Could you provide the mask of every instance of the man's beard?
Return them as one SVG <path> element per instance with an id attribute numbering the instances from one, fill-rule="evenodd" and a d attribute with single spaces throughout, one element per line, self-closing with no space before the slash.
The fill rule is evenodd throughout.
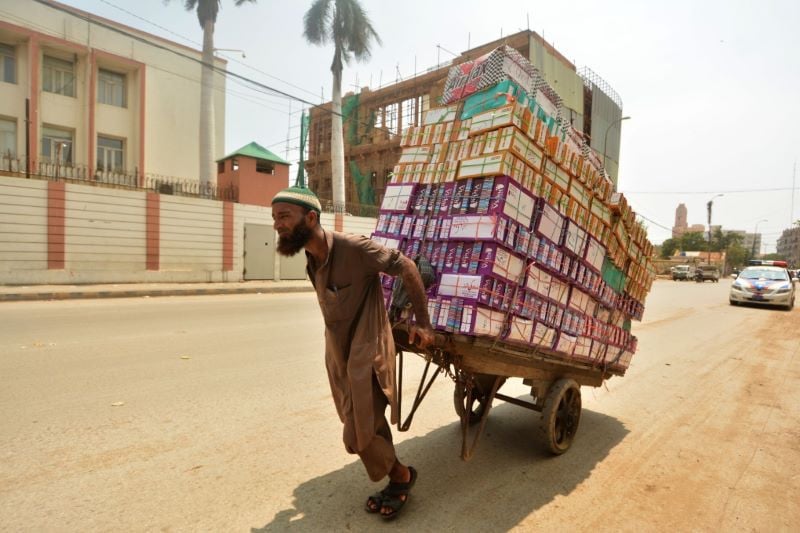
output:
<path id="1" fill-rule="evenodd" d="M 310 239 L 312 235 L 312 229 L 302 222 L 301 222 L 285 237 L 279 236 L 278 246 L 277 247 L 279 254 L 289 257 L 295 255 L 303 249 L 305 245 Z"/>

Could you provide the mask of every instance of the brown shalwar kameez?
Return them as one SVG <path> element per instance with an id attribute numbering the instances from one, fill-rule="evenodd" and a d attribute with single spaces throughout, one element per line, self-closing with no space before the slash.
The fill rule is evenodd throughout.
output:
<path id="1" fill-rule="evenodd" d="M 312 256 L 307 252 L 307 271 L 316 291 L 325 324 L 326 365 L 335 406 L 344 425 L 343 440 L 348 453 L 358 453 L 371 479 L 377 481 L 387 476 L 396 459 L 389 425 L 384 414 L 386 404 L 391 406 L 391 423 L 397 420 L 395 381 L 395 348 L 378 275 L 380 271 L 394 276 L 401 272 L 400 252 L 386 248 L 365 237 L 325 231 L 329 257 L 323 265 L 316 265 Z"/>

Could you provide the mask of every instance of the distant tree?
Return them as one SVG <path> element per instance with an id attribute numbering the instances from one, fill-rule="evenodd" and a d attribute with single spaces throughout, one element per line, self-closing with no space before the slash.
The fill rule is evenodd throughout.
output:
<path id="1" fill-rule="evenodd" d="M 309 43 L 322 46 L 332 41 L 334 48 L 334 54 L 331 70 L 333 77 L 332 100 L 331 159 L 333 204 L 336 212 L 343 212 L 345 201 L 344 161 L 344 147 L 341 108 L 341 86 L 343 66 L 354 58 L 358 61 L 370 58 L 370 47 L 373 40 L 381 45 L 381 39 L 374 29 L 367 15 L 358 0 L 315 0 L 304 16 L 304 36 Z"/>
<path id="2" fill-rule="evenodd" d="M 703 232 L 691 232 L 683 234 L 680 238 L 680 242 L 679 246 L 682 251 L 700 251 L 707 250 L 708 244 L 704 235 Z"/>
<path id="3" fill-rule="evenodd" d="M 201 98 L 199 114 L 200 123 L 199 128 L 199 177 L 202 184 L 206 185 L 216 182 L 215 147 L 215 116 L 213 92 L 213 81 L 214 45 L 213 36 L 218 13 L 220 8 L 220 0 L 183 0 L 184 8 L 188 11 L 196 11 L 199 23 L 203 31 L 203 39 L 201 81 Z M 246 2 L 255 3 L 257 0 L 233 0 L 236 7 L 240 6 Z"/>
<path id="4" fill-rule="evenodd" d="M 728 264 L 732 267 L 738 268 L 744 266 L 749 258 L 749 251 L 743 247 L 738 243 L 734 243 L 729 246 L 726 256 Z"/>
<path id="5" fill-rule="evenodd" d="M 661 246 L 660 256 L 662 259 L 666 259 L 670 258 L 679 247 L 679 242 L 675 239 L 670 238 L 664 241 Z"/>
<path id="6" fill-rule="evenodd" d="M 730 232 L 724 233 L 718 227 L 712 235 L 711 250 L 718 252 L 726 250 L 735 243 L 741 244 L 743 239 L 742 234 Z"/>

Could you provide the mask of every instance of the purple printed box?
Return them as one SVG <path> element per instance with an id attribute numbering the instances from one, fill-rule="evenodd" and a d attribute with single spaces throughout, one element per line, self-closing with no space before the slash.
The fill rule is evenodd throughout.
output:
<path id="1" fill-rule="evenodd" d="M 453 215 L 462 214 L 466 213 L 473 182 L 472 178 L 456 181 L 449 213 Z"/>
<path id="2" fill-rule="evenodd" d="M 484 276 L 481 282 L 480 290 L 479 291 L 478 302 L 482 304 L 487 306 L 491 306 L 492 302 L 493 295 L 495 290 L 495 279 L 490 276 Z"/>
<path id="3" fill-rule="evenodd" d="M 418 214 L 424 214 L 432 197 L 432 186 L 426 185 L 419 188 L 414 196 L 414 200 L 412 210 L 413 213 Z"/>
<path id="4" fill-rule="evenodd" d="M 521 258 L 510 252 L 502 246 L 495 243 L 484 243 L 480 256 L 477 273 L 483 275 L 489 274 L 501 277 L 515 283 L 519 282 L 522 273 L 525 267 L 525 261 Z"/>
<path id="5" fill-rule="evenodd" d="M 562 237 L 565 224 L 565 218 L 557 212 L 555 208 L 544 202 L 540 202 L 541 212 L 535 227 L 536 234 L 546 238 L 557 245 L 563 245 Z"/>
<path id="6" fill-rule="evenodd" d="M 556 351 L 566 358 L 571 358 L 577 342 L 577 337 L 562 331 L 558 334 L 555 346 L 555 351 Z"/>
<path id="7" fill-rule="evenodd" d="M 453 182 L 438 186 L 441 199 L 441 203 L 439 203 L 439 208 L 438 212 L 439 216 L 446 216 L 450 212 L 455 192 L 456 184 Z"/>
<path id="8" fill-rule="evenodd" d="M 461 298 L 478 301 L 481 281 L 481 276 L 476 276 L 461 274 L 443 273 L 439 282 L 438 293 L 440 296 Z"/>
<path id="9" fill-rule="evenodd" d="M 543 323 L 537 321 L 534 326 L 533 332 L 532 333 L 531 344 L 536 346 L 550 350 L 552 349 L 557 335 L 557 333 L 555 329 L 549 327 Z"/>
<path id="10" fill-rule="evenodd" d="M 440 243 L 434 243 L 433 251 L 430 259 L 432 266 L 437 270 L 435 271 L 441 272 L 444 266 L 448 244 L 447 242 L 442 242 Z"/>
<path id="11" fill-rule="evenodd" d="M 465 243 L 460 259 L 458 270 L 459 273 L 464 273 L 474 275 L 478 274 L 479 259 L 480 257 L 482 247 L 482 243 Z"/>
<path id="12" fill-rule="evenodd" d="M 381 273 L 379 277 L 380 277 L 380 281 L 383 288 L 391 290 L 393 286 L 395 277 L 382 273 Z"/>
<path id="13" fill-rule="evenodd" d="M 505 244 L 509 231 L 515 231 L 512 234 L 512 241 L 516 232 L 513 228 L 517 223 L 502 215 L 453 215 L 451 222 L 449 237 L 452 240 L 479 241 L 493 241 L 501 244 Z M 506 247 L 513 248 L 513 244 Z"/>
<path id="14" fill-rule="evenodd" d="M 462 312 L 460 327 L 460 333 L 470 335 L 496 337 L 502 333 L 505 321 L 505 314 L 497 310 L 472 302 L 464 302 Z"/>
<path id="15" fill-rule="evenodd" d="M 598 304 L 590 295 L 584 292 L 574 285 L 571 290 L 568 307 L 581 312 L 589 316 L 593 316 Z"/>
<path id="16" fill-rule="evenodd" d="M 536 202 L 533 196 L 523 189 L 521 185 L 511 178 L 507 176 L 498 176 L 493 179 L 493 189 L 486 212 L 489 214 L 502 214 L 519 223 L 522 227 L 530 228 L 534 215 Z"/>
<path id="17" fill-rule="evenodd" d="M 607 343 L 601 339 L 593 339 L 590 354 L 590 358 L 593 362 L 600 363 L 605 360 L 605 358 L 608 347 Z"/>
<path id="18" fill-rule="evenodd" d="M 553 277 L 550 273 L 535 264 L 528 266 L 526 281 L 526 287 L 534 293 L 546 297 L 549 295 Z"/>
<path id="19" fill-rule="evenodd" d="M 439 298 L 440 305 L 439 306 L 439 310 L 435 326 L 438 329 L 445 330 L 447 323 L 447 318 L 449 314 L 450 308 L 451 298 Z"/>
<path id="20" fill-rule="evenodd" d="M 561 305 L 565 307 L 569 300 L 569 296 L 571 288 L 569 284 L 556 278 L 552 278 L 550 286 L 550 291 L 547 296 L 552 300 L 557 302 Z"/>
<path id="21" fill-rule="evenodd" d="M 507 295 L 508 285 L 505 281 L 497 279 L 494 283 L 494 288 L 491 295 L 490 304 L 491 307 L 504 311 L 508 311 L 508 304 L 509 304 Z"/>
<path id="22" fill-rule="evenodd" d="M 405 240 L 394 236 L 381 235 L 376 233 L 371 234 L 371 239 L 377 243 L 387 248 L 401 250 L 405 244 Z"/>
<path id="23" fill-rule="evenodd" d="M 405 236 L 411 236 L 413 228 L 416 218 L 414 215 L 409 215 L 404 217 L 400 230 L 400 235 Z"/>
<path id="24" fill-rule="evenodd" d="M 510 342 L 530 345 L 535 324 L 532 320 L 516 316 L 512 316 L 510 320 L 509 327 L 505 339 Z"/>
<path id="25" fill-rule="evenodd" d="M 594 340 L 590 337 L 579 335 L 576 339 L 573 355 L 575 358 L 584 361 L 591 361 L 591 350 Z"/>
<path id="26" fill-rule="evenodd" d="M 588 235 L 586 231 L 581 228 L 572 220 L 567 220 L 566 230 L 565 233 L 564 247 L 579 257 L 584 257 L 586 248 Z"/>
<path id="27" fill-rule="evenodd" d="M 601 272 L 604 259 L 606 255 L 606 249 L 599 241 L 592 237 L 589 237 L 585 257 L 586 263 L 597 272 Z"/>
<path id="28" fill-rule="evenodd" d="M 460 263 L 464 247 L 464 242 L 458 241 L 452 241 L 447 244 L 447 248 L 442 268 L 442 273 L 457 273 Z"/>
<path id="29" fill-rule="evenodd" d="M 416 184 L 388 184 L 386 189 L 380 210 L 382 212 L 398 212 L 405 213 L 409 212 L 413 205 L 413 201 L 417 186 Z"/>
<path id="30" fill-rule="evenodd" d="M 472 181 L 468 196 L 467 205 L 464 213 L 469 214 L 478 214 L 480 202 L 483 191 L 483 184 L 486 179 L 493 182 L 493 178 L 477 178 Z"/>
<path id="31" fill-rule="evenodd" d="M 439 226 L 438 237 L 439 241 L 446 240 L 450 239 L 452 226 L 452 218 L 448 217 L 440 218 L 441 222 Z"/>

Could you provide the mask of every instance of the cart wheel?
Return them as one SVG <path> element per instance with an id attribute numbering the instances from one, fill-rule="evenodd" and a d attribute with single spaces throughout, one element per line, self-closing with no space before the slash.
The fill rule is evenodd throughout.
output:
<path id="1" fill-rule="evenodd" d="M 543 430 L 547 448 L 554 454 L 559 455 L 564 453 L 570 448 L 578 428 L 581 412 L 581 395 L 579 385 L 572 379 L 562 378 L 554 383 L 549 389 L 542 412 Z"/>
<path id="2" fill-rule="evenodd" d="M 478 423 L 481 419 L 485 411 L 487 400 L 487 394 L 476 385 L 473 387 L 468 424 L 472 425 Z M 465 384 L 456 381 L 454 391 L 454 408 L 460 419 L 466 411 L 467 392 Z"/>

